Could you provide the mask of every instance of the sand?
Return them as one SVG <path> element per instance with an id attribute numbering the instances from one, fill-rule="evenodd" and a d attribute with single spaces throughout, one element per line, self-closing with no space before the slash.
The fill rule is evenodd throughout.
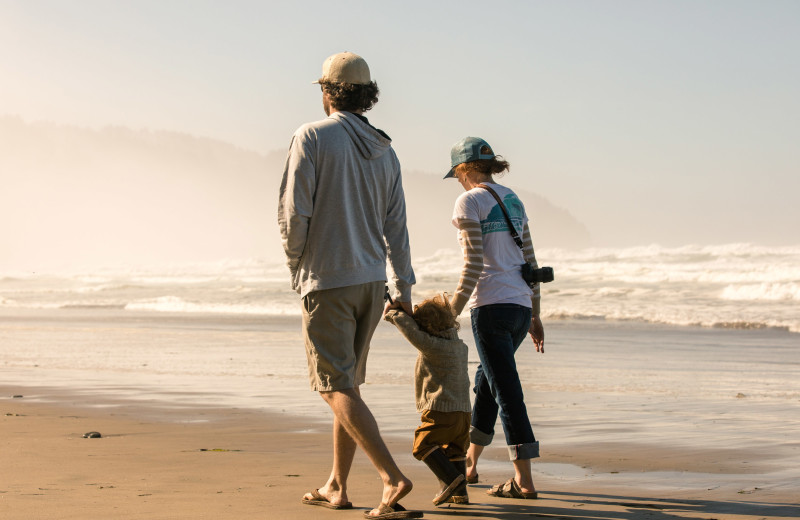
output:
<path id="1" fill-rule="evenodd" d="M 356 511 L 332 511 L 300 504 L 301 495 L 323 484 L 330 469 L 330 411 L 317 395 L 309 391 L 297 317 L 194 315 L 87 309 L 0 311 L 0 520 L 62 519 L 356 519 L 378 504 L 381 488 L 377 474 L 361 452 L 356 458 L 348 489 Z M 512 474 L 501 434 L 484 453 L 479 467 L 481 482 L 470 487 L 471 505 L 436 509 L 430 502 L 437 485 L 425 466 L 410 456 L 412 432 L 419 419 L 413 404 L 413 368 L 416 352 L 389 324 L 381 324 L 373 341 L 367 383 L 361 388 L 401 469 L 415 482 L 415 489 L 402 503 L 434 519 L 452 517 L 482 519 L 548 518 L 645 520 L 700 519 L 735 520 L 800 518 L 800 413 L 800 393 L 798 336 L 779 331 L 736 331 L 585 320 L 548 322 L 547 355 L 528 348 L 517 354 L 529 412 L 543 453 L 533 466 L 539 501 L 519 501 L 488 497 L 484 491 Z M 89 431 L 101 432 L 101 439 L 82 438 Z M 471 349 L 470 371 L 477 362 Z"/>
<path id="2" fill-rule="evenodd" d="M 0 518 L 5 520 L 50 518 L 69 519 L 249 519 L 354 519 L 378 504 L 381 486 L 376 473 L 362 453 L 357 454 L 350 480 L 350 497 L 356 509 L 352 511 L 332 511 L 299 503 L 303 493 L 323 484 L 330 468 L 330 439 L 322 416 L 316 422 L 307 417 L 245 408 L 189 406 L 170 407 L 161 402 L 94 400 L 88 407 L 82 397 L 51 389 L 0 386 L 0 442 L 3 468 L 0 478 Z M 386 439 L 400 466 L 415 483 L 415 489 L 402 502 L 408 508 L 425 510 L 425 518 L 521 519 L 542 518 L 655 520 L 680 519 L 800 519 L 799 488 L 783 484 L 770 486 L 769 472 L 779 470 L 780 450 L 746 454 L 736 448 L 686 448 L 662 444 L 560 442 L 534 463 L 535 479 L 541 498 L 535 501 L 508 500 L 486 496 L 485 489 L 511 475 L 501 446 L 488 448 L 480 466 L 481 483 L 470 487 L 471 505 L 436 508 L 430 502 L 436 483 L 426 467 L 409 456 L 410 436 L 391 436 Z M 84 432 L 100 431 L 102 438 L 83 438 Z"/>

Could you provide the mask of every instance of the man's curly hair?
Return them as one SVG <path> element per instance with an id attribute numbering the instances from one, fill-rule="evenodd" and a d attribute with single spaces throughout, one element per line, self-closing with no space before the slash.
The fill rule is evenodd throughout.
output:
<path id="1" fill-rule="evenodd" d="M 339 111 L 358 112 L 364 112 L 370 110 L 377 103 L 379 94 L 379 89 L 375 81 L 363 85 L 359 84 L 339 83 L 326 80 L 319 80 L 322 89 L 329 94 L 332 107 Z"/>
<path id="2" fill-rule="evenodd" d="M 458 329 L 460 325 L 453 313 L 446 293 L 441 293 L 425 300 L 419 304 L 414 306 L 414 311 L 412 316 L 415 321 L 422 330 L 434 336 L 441 336 L 444 331 L 454 328 Z"/>

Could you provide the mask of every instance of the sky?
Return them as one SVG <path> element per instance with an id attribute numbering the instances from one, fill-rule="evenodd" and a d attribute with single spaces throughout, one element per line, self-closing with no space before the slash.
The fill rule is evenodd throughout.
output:
<path id="1" fill-rule="evenodd" d="M 324 117 L 318 86 L 312 85 L 326 56 L 345 50 L 364 56 L 381 90 L 380 102 L 368 115 L 372 123 L 389 133 L 404 169 L 442 175 L 449 169 L 449 146 L 468 134 L 482 136 L 512 164 L 503 183 L 537 192 L 587 225 L 596 246 L 717 244 L 743 242 L 765 245 L 797 245 L 798 238 L 800 177 L 800 2 L 775 0 L 661 1 L 423 1 L 388 2 L 307 0 L 302 2 L 171 0 L 0 0 L 0 114 L 87 128 L 115 125 L 139 129 L 166 130 L 221 140 L 265 154 L 286 150 L 293 131 L 301 124 Z M 0 208 L 0 218 L 13 220 L 15 207 Z"/>

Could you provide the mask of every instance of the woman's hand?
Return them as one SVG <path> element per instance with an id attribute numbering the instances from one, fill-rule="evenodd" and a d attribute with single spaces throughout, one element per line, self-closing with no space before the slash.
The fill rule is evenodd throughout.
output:
<path id="1" fill-rule="evenodd" d="M 539 316 L 532 316 L 530 325 L 529 329 L 529 333 L 536 347 L 537 352 L 544 353 L 544 339 L 545 337 L 544 332 L 543 325 Z"/>

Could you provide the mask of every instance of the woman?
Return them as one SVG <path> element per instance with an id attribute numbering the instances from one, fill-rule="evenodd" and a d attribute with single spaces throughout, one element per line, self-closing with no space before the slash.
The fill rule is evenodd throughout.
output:
<path id="1" fill-rule="evenodd" d="M 459 241 L 465 258 L 459 283 L 451 303 L 457 316 L 468 303 L 470 309 L 473 333 L 480 360 L 475 379 L 475 401 L 473 406 L 466 473 L 467 482 L 478 482 L 477 462 L 485 446 L 491 443 L 498 414 L 501 420 L 515 473 L 513 478 L 488 490 L 489 495 L 512 498 L 537 498 L 531 472 L 531 459 L 539 456 L 539 446 L 534 436 L 525 405 L 514 356 L 528 332 L 531 336 L 538 352 L 544 352 L 544 332 L 540 316 L 538 283 L 532 290 L 521 277 L 521 266 L 526 260 L 537 267 L 524 207 L 512 190 L 496 183 L 493 176 L 509 170 L 509 163 L 496 155 L 485 140 L 467 136 L 451 148 L 451 169 L 444 178 L 457 178 L 466 192 L 459 196 L 455 204 L 452 223 L 459 229 Z M 492 191 L 500 197 L 517 234 L 521 232 L 524 252 L 515 242 L 503 211 Z"/>

